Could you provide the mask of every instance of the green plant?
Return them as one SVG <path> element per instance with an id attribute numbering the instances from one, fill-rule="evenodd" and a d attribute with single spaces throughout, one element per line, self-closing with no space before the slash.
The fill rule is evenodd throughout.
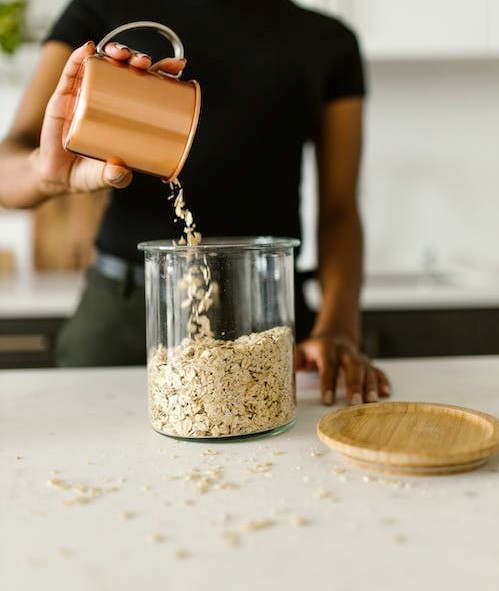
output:
<path id="1" fill-rule="evenodd" d="M 0 50 L 8 54 L 13 54 L 22 42 L 22 37 L 27 1 L 25 0 L 16 0 L 8 2 L 0 2 Z"/>

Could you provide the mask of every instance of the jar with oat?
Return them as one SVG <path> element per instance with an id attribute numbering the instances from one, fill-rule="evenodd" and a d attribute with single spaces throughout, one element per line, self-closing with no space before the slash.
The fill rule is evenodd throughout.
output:
<path id="1" fill-rule="evenodd" d="M 291 425 L 295 420 L 294 329 L 293 248 L 299 244 L 298 239 L 258 237 L 207 239 L 196 245 L 182 245 L 164 241 L 145 242 L 138 245 L 145 255 L 149 410 L 151 424 L 157 432 L 174 437 L 190 439 L 242 437 L 278 433 Z"/>

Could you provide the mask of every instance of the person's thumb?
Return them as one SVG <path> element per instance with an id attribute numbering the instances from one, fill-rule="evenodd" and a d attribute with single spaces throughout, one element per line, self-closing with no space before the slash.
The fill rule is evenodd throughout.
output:
<path id="1" fill-rule="evenodd" d="M 106 185 L 111 186 L 117 188 L 123 188 L 129 185 L 132 180 L 132 172 L 127 168 L 116 164 L 106 163 L 103 172 L 102 177 L 103 181 Z"/>

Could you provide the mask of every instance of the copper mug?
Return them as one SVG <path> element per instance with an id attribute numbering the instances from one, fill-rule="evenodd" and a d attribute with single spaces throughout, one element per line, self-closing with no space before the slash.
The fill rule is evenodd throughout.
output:
<path id="1" fill-rule="evenodd" d="M 116 35 L 126 30 L 137 28 L 153 28 L 170 41 L 176 58 L 182 58 L 184 54 L 183 46 L 178 36 L 169 28 L 159 23 L 148 21 L 137 21 L 115 28 L 98 43 L 95 54 L 85 59 L 76 76 L 63 132 L 63 144 L 65 149 L 77 154 L 125 166 L 131 169 L 159 176 L 168 181 L 175 179 L 183 167 L 192 144 L 198 122 L 200 106 L 200 86 L 195 80 L 185 82 L 178 79 L 180 75 L 172 75 L 155 68 L 154 64 L 147 70 L 142 70 L 110 58 L 104 51 L 105 45 Z"/>

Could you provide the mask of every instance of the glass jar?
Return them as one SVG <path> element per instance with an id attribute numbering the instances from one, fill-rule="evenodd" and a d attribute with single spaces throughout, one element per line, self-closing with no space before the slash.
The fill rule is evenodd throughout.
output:
<path id="1" fill-rule="evenodd" d="M 152 427 L 160 433 L 175 437 L 192 439 L 237 437 L 260 434 L 274 434 L 290 426 L 295 419 L 294 328 L 293 250 L 299 243 L 297 239 L 258 237 L 207 239 L 197 246 L 174 245 L 167 241 L 142 242 L 139 247 L 145 254 L 149 413 Z"/>

